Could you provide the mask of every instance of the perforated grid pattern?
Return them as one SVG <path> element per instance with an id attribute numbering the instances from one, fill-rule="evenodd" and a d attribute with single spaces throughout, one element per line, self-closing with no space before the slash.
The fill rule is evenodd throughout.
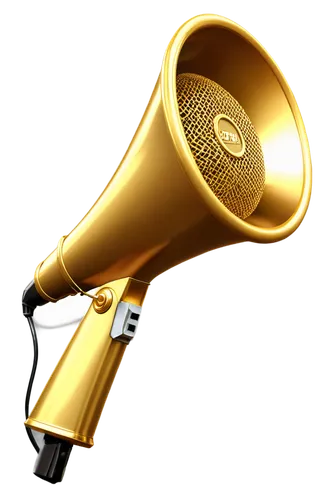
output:
<path id="1" fill-rule="evenodd" d="M 230 94 L 219 85 L 211 80 L 199 75 L 188 73 L 184 73 L 177 76 L 177 97 L 181 119 L 187 140 L 196 163 L 205 180 L 218 199 L 233 213 L 244 220 L 255 210 L 263 193 L 265 178 L 265 171 L 263 154 L 259 139 L 255 130 L 243 108 Z M 225 151 L 216 136 L 214 130 L 214 118 L 220 114 L 225 114 L 237 124 L 243 135 L 245 142 L 245 152 L 241 157 L 237 158 Z"/>

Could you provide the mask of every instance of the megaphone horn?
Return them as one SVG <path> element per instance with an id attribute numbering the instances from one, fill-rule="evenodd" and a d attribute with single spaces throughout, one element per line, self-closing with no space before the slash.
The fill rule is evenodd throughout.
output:
<path id="1" fill-rule="evenodd" d="M 126 346 L 134 334 L 147 286 L 156 276 L 186 260 L 213 249 L 245 241 L 269 243 L 288 237 L 300 224 L 307 210 L 311 188 L 311 168 L 309 148 L 302 119 L 294 97 L 281 71 L 259 42 L 241 27 L 229 20 L 215 15 L 201 15 L 186 22 L 173 37 L 166 51 L 161 72 L 142 120 L 120 165 L 107 187 L 87 214 L 68 236 L 61 238 L 56 249 L 37 267 L 33 283 L 26 290 L 23 301 L 26 315 L 31 315 L 35 305 L 57 301 L 74 293 L 86 293 L 100 286 L 104 288 L 91 295 L 93 303 L 27 422 L 28 427 L 74 444 L 92 446 L 94 432 L 107 394 Z M 77 404 L 71 406 L 73 395 Z M 97 385 L 96 368 L 100 376 Z"/>

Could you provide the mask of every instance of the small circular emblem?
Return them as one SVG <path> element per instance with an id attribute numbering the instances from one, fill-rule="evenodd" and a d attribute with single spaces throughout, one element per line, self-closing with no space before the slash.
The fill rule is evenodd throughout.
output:
<path id="1" fill-rule="evenodd" d="M 231 118 L 224 114 L 220 114 L 215 117 L 214 122 L 214 128 L 215 134 L 220 143 L 225 150 L 230 154 L 236 157 L 241 157 L 245 150 L 245 142 L 242 133 L 240 129 L 234 122 Z"/>
<path id="2" fill-rule="evenodd" d="M 108 311 L 112 304 L 113 300 L 113 295 L 111 289 L 105 287 L 100 290 L 99 290 L 97 298 L 93 302 L 93 306 L 96 312 L 100 314 L 104 313 L 104 312 Z"/>

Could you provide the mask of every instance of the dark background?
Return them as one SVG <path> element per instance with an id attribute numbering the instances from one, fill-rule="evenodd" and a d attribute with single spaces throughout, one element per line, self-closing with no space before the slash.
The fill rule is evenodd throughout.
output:
<path id="1" fill-rule="evenodd" d="M 239 487 L 262 489 L 265 483 L 269 491 L 276 491 L 288 481 L 297 492 L 297 484 L 309 481 L 316 441 L 310 432 L 313 411 L 319 404 L 315 379 L 318 374 L 317 334 L 319 282 L 314 278 L 324 257 L 320 233 L 320 208 L 312 210 L 312 222 L 285 248 L 257 248 L 233 249 L 231 257 L 210 257 L 208 265 L 186 265 L 184 273 L 172 273 L 153 293 L 153 312 L 145 314 L 145 343 L 129 354 L 129 376 L 121 378 L 121 392 L 113 395 L 113 416 L 105 421 L 105 441 L 98 441 L 96 457 L 73 456 L 73 478 L 55 489 L 62 491 L 86 491 L 89 486 L 101 488 L 101 494 L 128 494 L 131 485 L 135 495 L 153 493 L 158 497 L 170 487 L 173 494 L 184 494 L 202 481 L 206 497 L 215 479 L 224 493 L 231 486 L 236 493 Z M 17 230 L 15 279 L 22 279 L 23 273 L 31 268 L 31 257 L 41 251 L 87 203 L 87 193 L 103 182 L 104 168 L 111 167 L 111 152 L 119 150 L 119 137 L 127 134 L 127 121 L 135 118 L 135 106 L 144 102 L 144 88 L 150 88 L 152 81 L 151 65 L 160 63 L 160 40 L 168 38 L 168 24 L 174 24 L 176 15 L 183 15 L 183 9 L 146 4 L 130 6 L 124 3 L 121 8 L 78 7 L 74 12 L 54 4 L 47 9 L 17 8 L 15 32 L 15 125 L 16 143 L 14 153 L 20 171 L 16 178 Z M 305 110 L 314 112 L 313 144 L 321 143 L 315 120 L 318 115 L 318 74 L 320 70 L 320 15 L 288 2 L 277 10 L 267 3 L 256 2 L 256 6 L 231 2 L 234 15 L 246 15 L 281 51 L 281 62 L 289 65 L 289 71 L 296 71 L 297 87 L 305 87 Z M 14 489 L 49 494 L 50 486 L 31 479 L 31 449 L 20 432 L 16 437 L 15 476 L 11 479 Z M 13 392 L 16 396 L 15 415 L 22 415 L 23 378 L 30 361 L 29 340 L 23 340 L 22 323 L 18 316 L 16 329 L 17 369 Z M 55 346 L 60 340 L 52 336 L 43 346 L 42 363 L 54 358 Z"/>

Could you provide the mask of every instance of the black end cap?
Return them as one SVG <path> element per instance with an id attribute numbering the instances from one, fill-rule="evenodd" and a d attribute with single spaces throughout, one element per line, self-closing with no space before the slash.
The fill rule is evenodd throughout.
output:
<path id="1" fill-rule="evenodd" d="M 62 481 L 65 471 L 67 463 L 68 462 L 73 445 L 67 441 L 45 434 L 44 439 L 44 443 L 39 452 L 35 465 L 33 473 L 38 477 L 48 482 L 55 484 Z"/>
<path id="2" fill-rule="evenodd" d="M 37 291 L 33 278 L 31 278 L 27 285 L 24 289 L 23 293 L 21 297 L 21 311 L 24 316 L 32 316 L 34 309 L 38 306 L 42 306 L 48 302 L 42 298 Z"/>

